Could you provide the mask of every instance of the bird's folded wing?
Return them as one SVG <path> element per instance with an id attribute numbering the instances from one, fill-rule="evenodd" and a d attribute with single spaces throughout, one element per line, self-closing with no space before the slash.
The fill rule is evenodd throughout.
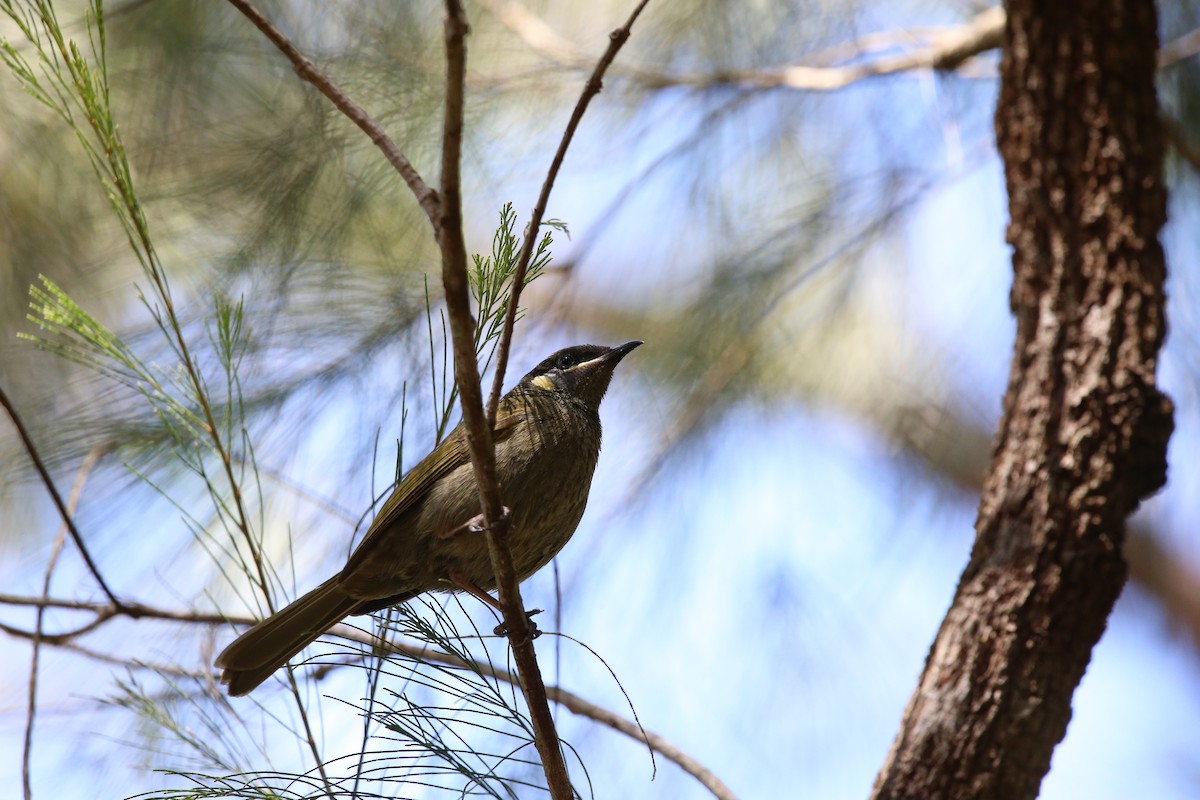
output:
<path id="1" fill-rule="evenodd" d="M 352 554 L 344 570 L 348 575 L 374 547 L 379 538 L 379 533 L 390 528 L 408 511 L 421 501 L 436 483 L 459 467 L 469 463 L 470 455 L 464 428 L 459 426 L 401 480 L 374 520 L 363 540 Z M 511 437 L 516 427 L 525 417 L 523 410 L 516 410 L 506 413 L 502 407 L 497 413 L 496 425 L 493 434 L 493 444 L 500 443 Z"/>

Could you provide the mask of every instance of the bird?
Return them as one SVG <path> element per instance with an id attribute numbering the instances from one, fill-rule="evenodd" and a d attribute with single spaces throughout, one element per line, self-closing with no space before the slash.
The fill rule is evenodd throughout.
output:
<path id="1" fill-rule="evenodd" d="M 465 591 L 495 603 L 487 592 L 496 585 L 485 537 L 480 529 L 481 508 L 464 425 L 460 424 L 400 480 L 341 571 L 241 634 L 215 659 L 230 696 L 247 695 L 337 622 L 351 615 L 368 614 L 406 601 L 426 592 Z M 519 582 L 529 577 L 552 560 L 573 535 L 585 510 L 601 444 L 600 404 L 617 365 L 643 341 L 635 340 L 616 346 L 578 345 L 561 349 L 543 360 L 502 397 L 497 406 L 493 436 L 496 470 L 502 501 L 510 514 L 509 542 Z"/>

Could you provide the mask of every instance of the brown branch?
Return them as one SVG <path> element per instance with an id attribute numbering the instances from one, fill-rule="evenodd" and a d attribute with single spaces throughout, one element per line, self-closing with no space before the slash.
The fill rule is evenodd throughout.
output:
<path id="1" fill-rule="evenodd" d="M 715 797 L 721 800 L 737 800 L 734 792 L 710 770 L 673 743 L 608 709 L 601 707 L 558 687 L 549 687 L 548 692 L 551 699 L 576 714 L 601 723 L 633 739 L 645 742 L 650 748 L 676 764 L 700 783 Z"/>
<path id="2" fill-rule="evenodd" d="M 0 630 L 15 637 L 30 639 L 40 638 L 44 642 L 60 646 L 93 630 L 113 618 L 124 617 L 135 619 L 157 619 L 200 624 L 217 625 L 239 624 L 248 626 L 260 621 L 255 618 L 214 613 L 171 611 L 135 602 L 125 602 L 117 604 L 0 594 L 0 605 L 27 606 L 38 608 L 56 608 L 89 612 L 95 615 L 93 619 L 78 628 L 53 634 L 39 633 L 0 623 Z"/>
<path id="3" fill-rule="evenodd" d="M 530 224 L 514 282 L 499 354 L 496 385 L 487 414 L 484 410 L 482 392 L 474 351 L 465 244 L 463 236 L 460 174 L 465 76 L 465 39 L 468 27 L 464 11 L 459 0 L 447 0 L 444 30 L 447 64 L 446 98 L 442 147 L 441 197 L 428 188 L 404 156 L 369 117 L 312 64 L 274 26 L 244 0 L 228 0 L 290 59 L 299 77 L 313 84 L 372 139 L 408 184 L 430 220 L 442 254 L 442 272 L 463 421 L 485 522 L 487 543 L 510 641 L 533 724 L 535 742 L 543 763 L 551 796 L 559 800 L 569 800 L 573 794 L 546 698 L 528 619 L 524 612 L 511 552 L 507 544 L 508 516 L 501 502 L 490 423 L 503 379 L 518 299 L 548 195 L 566 147 L 591 96 L 599 92 L 599 77 L 628 35 L 629 26 L 648 0 L 642 0 L 627 26 L 613 34 L 614 42 L 586 88 L 554 160 L 539 205 Z"/>
<path id="4" fill-rule="evenodd" d="M 640 0 L 631 13 L 624 25 L 610 33 L 608 46 L 594 67 L 573 110 L 553 158 L 524 234 L 522 245 L 512 283 L 511 294 L 497 352 L 497 364 L 487 408 L 487 418 L 493 425 L 505 375 L 520 296 L 550 194 L 566 153 L 581 120 L 591 101 L 601 90 L 603 77 L 630 36 L 632 26 L 647 5 L 648 0 Z"/>
<path id="5" fill-rule="evenodd" d="M 1164 109 L 1162 115 L 1164 126 L 1168 140 L 1177 155 L 1185 161 L 1196 171 L 1200 174 L 1200 147 L 1191 141 L 1185 128 L 1176 118 Z"/>
<path id="6" fill-rule="evenodd" d="M 240 12 L 252 22 L 291 62 L 297 75 L 320 91 L 340 112 L 361 129 L 383 154 L 409 187 L 436 232 L 438 231 L 441 211 L 437 193 L 425 183 L 413 165 L 394 142 L 365 110 L 352 101 L 347 94 L 305 56 L 263 15 L 246 0 L 227 0 Z"/>
<path id="7" fill-rule="evenodd" d="M 736 800 L 734 793 L 709 769 L 669 740 L 642 727 L 638 723 L 560 687 L 548 685 L 545 689 L 547 698 L 576 714 L 597 721 L 630 738 L 643 743 L 677 765 L 707 788 L 714 796 L 723 800 Z M 517 686 L 522 684 L 518 675 L 484 661 L 460 659 L 421 643 L 399 641 L 392 639 L 382 640 L 375 634 L 347 624 L 340 624 L 328 631 L 331 635 L 389 653 L 471 670 Z M 138 619 L 153 619 L 207 625 L 253 625 L 258 619 L 197 612 L 177 611 L 130 603 Z M 96 614 L 101 623 L 125 613 L 111 605 L 56 598 L 43 598 L 0 594 L 0 605 L 28 606 L 86 611 Z M 73 641 L 73 635 L 55 635 L 43 638 L 42 642 L 109 663 L 128 665 L 135 662 L 93 651 Z M 321 664 L 312 671 L 315 678 L 321 678 L 331 670 L 347 664 L 339 662 L 334 664 Z M 34 639 L 34 632 L 0 626 L 6 632 L 18 638 Z M 149 666 L 154 670 L 202 678 L 202 673 L 191 673 L 164 666 Z M 97 627 L 94 620 L 89 629 Z"/>
<path id="8" fill-rule="evenodd" d="M 961 67 L 968 59 L 999 46 L 1004 23 L 1004 10 L 998 6 L 983 11 L 964 24 L 934 36 L 928 46 L 890 57 L 883 57 L 866 63 L 843 66 L 818 66 L 796 65 L 760 70 L 736 70 L 720 73 L 685 75 L 645 75 L 640 80 L 651 87 L 735 85 L 758 89 L 773 88 L 813 91 L 835 91 L 865 79 L 918 70 L 950 71 Z"/>
<path id="9" fill-rule="evenodd" d="M 590 58 L 573 42 L 562 36 L 543 20 L 525 6 L 515 0 L 480 0 L 480 5 L 520 38 L 533 50 L 561 66 L 572 68 L 581 68 L 590 63 Z"/>
<path id="10" fill-rule="evenodd" d="M 1167 68 L 1192 57 L 1200 53 L 1200 28 L 1175 38 L 1161 47 L 1158 52 L 1157 65 L 1159 69 Z"/>
<path id="11" fill-rule="evenodd" d="M 106 583 L 85 544 L 82 535 L 75 524 L 70 512 L 59 493 L 21 419 L 2 388 L 0 388 L 0 401 L 12 421 L 25 449 L 49 493 L 60 515 L 90 572 L 97 582 L 100 588 L 114 606 L 125 608 Z"/>
<path id="12" fill-rule="evenodd" d="M 738 85 L 753 89 L 776 88 L 810 91 L 834 91 L 869 78 L 918 70 L 950 71 L 958 69 L 971 58 L 999 46 L 1004 23 L 1004 8 L 996 6 L 980 12 L 962 25 L 946 28 L 896 31 L 876 34 L 854 43 L 854 47 L 840 45 L 812 57 L 812 61 L 848 60 L 860 58 L 868 51 L 894 49 L 902 43 L 917 41 L 923 45 L 897 55 L 846 66 L 793 65 L 770 69 L 737 70 L 712 73 L 678 74 L 655 73 L 635 68 L 617 69 L 619 74 L 650 88 L 665 88 L 683 86 L 702 88 L 725 85 Z M 485 7 L 535 51 L 564 67 L 577 69 L 587 61 L 578 47 L 557 33 L 528 9 L 513 0 L 484 0 Z"/>
<path id="13" fill-rule="evenodd" d="M 661 736 L 647 730 L 638 723 L 557 686 L 548 686 L 546 690 L 548 698 L 576 714 L 593 720 L 646 745 L 677 765 L 694 778 L 720 800 L 736 800 L 736 795 L 710 770 L 673 743 Z M 417 659 L 437 662 L 449 666 L 467 669 L 515 685 L 521 684 L 518 676 L 492 664 L 475 660 L 464 660 L 443 652 L 430 649 L 426 646 L 388 640 L 382 646 L 385 650 Z M 360 633 L 352 639 L 374 646 L 381 646 L 378 638 Z M 325 665 L 326 670 L 335 665 Z"/>
<path id="14" fill-rule="evenodd" d="M 507 538 L 509 521 L 502 506 L 495 476 L 494 447 L 490 437 L 504 380 L 520 296 L 549 197 L 566 151 L 591 100 L 601 89 L 603 75 L 630 34 L 631 28 L 649 0 L 640 0 L 625 25 L 610 34 L 610 44 L 595 67 L 569 119 L 525 231 L 498 347 L 495 374 L 485 413 L 474 352 L 459 204 L 458 161 L 461 134 L 462 88 L 465 77 L 465 14 L 457 0 L 447 0 L 446 38 L 448 73 L 443 168 L 444 225 L 442 230 L 443 274 L 464 420 L 487 527 L 486 536 L 508 636 L 533 724 L 535 741 L 553 799 L 569 800 L 573 793 L 550 710 Z"/>
<path id="15" fill-rule="evenodd" d="M 461 409 L 486 528 L 485 534 L 507 632 L 533 726 L 535 744 L 541 759 L 551 797 L 555 800 L 570 800 L 573 793 L 544 689 L 528 619 L 524 612 L 515 566 L 508 543 L 509 519 L 500 499 L 491 429 L 484 412 L 482 392 L 475 353 L 461 209 L 460 171 L 466 50 L 465 39 L 469 24 L 459 0 L 447 0 L 444 30 L 447 66 L 446 94 L 442 150 L 441 217 L 435 228 L 442 255 L 442 274 L 453 347 L 455 375 L 459 388 Z"/>

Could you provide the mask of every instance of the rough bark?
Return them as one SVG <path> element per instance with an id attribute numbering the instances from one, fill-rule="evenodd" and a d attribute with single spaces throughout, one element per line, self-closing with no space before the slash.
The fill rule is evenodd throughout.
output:
<path id="1" fill-rule="evenodd" d="M 873 791 L 875 798 L 1034 798 L 1071 716 L 1071 700 L 1127 575 L 1122 553 L 1125 519 L 1139 502 L 1166 482 L 1166 445 L 1172 429 L 1171 402 L 1154 387 L 1157 355 L 1164 337 L 1164 258 L 1157 236 L 1165 217 L 1165 193 L 1160 176 L 1164 142 L 1154 87 L 1156 16 L 1152 2 L 1095 0 L 1065 4 L 1017 0 L 1008 2 L 996 127 L 1009 192 L 1014 279 L 1010 302 L 1018 323 L 1009 383 L 978 514 L 975 547 Z"/>

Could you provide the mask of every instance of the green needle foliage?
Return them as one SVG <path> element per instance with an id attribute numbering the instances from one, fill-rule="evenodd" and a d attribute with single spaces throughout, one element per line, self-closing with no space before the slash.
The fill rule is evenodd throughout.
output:
<path id="1" fill-rule="evenodd" d="M 517 220 L 511 201 L 501 208 L 499 225 L 493 237 L 491 255 L 472 254 L 472 266 L 468 271 L 469 286 L 476 308 L 474 339 L 476 358 L 483 372 L 490 367 L 503 327 L 504 320 L 511 301 L 511 290 L 522 242 L 515 232 Z M 437 442 L 443 438 L 448 429 L 456 407 L 458 388 L 454 384 L 446 391 L 447 380 L 452 381 L 452 370 L 448 370 L 448 337 L 444 310 L 440 314 L 442 351 L 440 381 L 436 374 L 431 375 L 431 384 L 434 388 L 434 408 L 442 410 L 436 422 Z M 536 245 L 524 278 L 522 289 L 541 276 L 550 261 L 550 249 L 553 243 L 552 230 L 568 231 L 564 222 L 554 220 L 544 223 L 545 229 Z M 434 337 L 430 321 L 431 364 L 436 363 L 433 357 Z M 433 319 L 426 285 L 427 319 Z M 524 315 L 524 309 L 518 309 L 516 320 L 520 321 Z M 440 394 L 436 391 L 439 384 L 444 388 Z"/>
<path id="2" fill-rule="evenodd" d="M 341 671 L 357 668 L 367 680 L 363 699 L 334 704 L 361 720 L 361 735 L 354 749 L 332 758 L 320 742 L 328 734 L 314 728 L 322 700 L 289 677 L 290 695 L 255 698 L 259 708 L 228 704 L 207 669 L 191 674 L 172 665 L 155 667 L 162 683 L 152 689 L 133 676 L 119 681 L 116 702 L 142 721 L 143 746 L 175 767 L 164 771 L 185 786 L 148 795 L 158 797 L 385 797 L 433 794 L 514 798 L 545 789 L 521 692 L 492 667 L 488 643 L 457 600 L 447 609 L 425 598 L 378 615 L 372 640 L 418 642 L 426 656 L 402 655 L 356 642 L 325 646 L 309 663 Z M 1 8 L 27 38 L 27 48 L 2 43 L 3 59 L 31 96 L 50 108 L 76 133 L 151 288 L 138 296 L 156 324 L 166 363 L 127 343 L 47 277 L 31 288 L 31 319 L 41 332 L 23 337 L 47 352 L 89 368 L 110 385 L 145 401 L 160 425 L 174 461 L 204 484 L 211 509 L 202 513 L 173 498 L 173 488 L 137 471 L 179 510 L 214 568 L 236 592 L 249 583 L 255 591 L 244 602 L 264 612 L 285 586 L 262 547 L 262 495 L 240 375 L 255 348 L 243 304 L 216 292 L 201 335 L 180 321 L 165 267 L 159 257 L 110 108 L 102 4 L 94 0 L 86 16 L 87 48 L 65 38 L 51 3 L 0 1 Z M 502 208 L 490 255 L 474 255 L 469 277 L 476 310 L 475 352 L 484 370 L 491 364 L 509 305 L 521 241 L 511 202 Z M 434 336 L 434 306 L 426 295 L 436 436 L 440 440 L 454 417 L 458 394 L 448 360 L 445 313 L 438 311 L 442 336 Z M 552 233 L 541 231 L 524 283 L 535 281 L 549 263 Z M 272 767 L 283 735 L 298 744 L 303 757 L 286 768 Z M 441 342 L 440 374 L 432 355 Z"/>

